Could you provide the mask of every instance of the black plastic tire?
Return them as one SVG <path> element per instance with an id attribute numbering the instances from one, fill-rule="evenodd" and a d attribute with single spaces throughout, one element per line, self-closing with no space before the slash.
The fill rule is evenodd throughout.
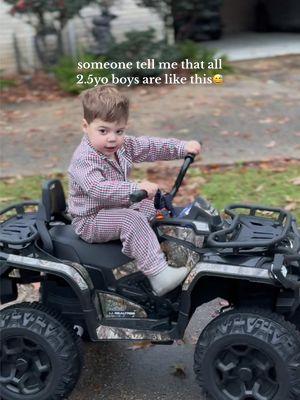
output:
<path id="1" fill-rule="evenodd" d="M 5 400 L 51 400 L 66 399 L 78 381 L 82 365 L 82 353 L 80 339 L 69 325 L 63 320 L 59 314 L 37 303 L 19 303 L 1 310 L 0 327 L 1 349 L 1 362 L 0 385 L 1 397 Z"/>
<path id="2" fill-rule="evenodd" d="M 294 325 L 288 322 L 282 317 L 266 310 L 254 308 L 252 309 L 232 310 L 221 315 L 212 321 L 203 331 L 196 345 L 194 360 L 194 370 L 198 381 L 201 387 L 216 400 L 284 400 L 300 400 L 300 333 L 296 329 Z"/>

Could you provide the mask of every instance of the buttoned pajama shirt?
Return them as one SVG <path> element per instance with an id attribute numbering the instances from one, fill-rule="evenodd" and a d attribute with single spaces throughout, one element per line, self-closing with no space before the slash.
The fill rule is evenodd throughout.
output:
<path id="1" fill-rule="evenodd" d="M 161 271 L 167 266 L 165 258 L 162 252 L 157 238 L 149 223 L 150 219 L 155 216 L 155 208 L 152 200 L 147 199 L 135 204 L 130 203 L 129 196 L 132 192 L 139 189 L 137 183 L 127 180 L 134 163 L 161 160 L 169 160 L 183 158 L 185 154 L 184 148 L 186 142 L 175 139 L 167 139 L 148 137 L 139 137 L 125 136 L 123 145 L 116 153 L 116 159 L 109 158 L 93 148 L 87 136 L 85 135 L 73 155 L 69 169 L 69 197 L 68 202 L 69 212 L 73 218 L 72 223 L 76 233 L 84 240 L 90 243 L 101 242 L 106 242 L 111 240 L 120 239 L 123 245 L 122 252 L 128 256 L 136 260 L 138 268 L 146 275 L 155 275 Z"/>

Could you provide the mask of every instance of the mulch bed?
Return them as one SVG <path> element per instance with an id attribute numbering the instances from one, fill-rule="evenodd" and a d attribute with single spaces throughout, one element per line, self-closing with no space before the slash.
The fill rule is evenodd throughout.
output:
<path id="1" fill-rule="evenodd" d="M 42 71 L 39 71 L 32 74 L 5 76 L 5 80 L 12 80 L 15 84 L 12 86 L 1 88 L 0 104 L 31 102 L 48 101 L 69 97 L 70 95 L 61 90 L 55 78 L 52 74 L 48 74 Z"/>

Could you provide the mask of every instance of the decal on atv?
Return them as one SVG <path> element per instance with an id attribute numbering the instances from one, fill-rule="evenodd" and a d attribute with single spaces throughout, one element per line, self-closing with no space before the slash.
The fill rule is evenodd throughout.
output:
<path id="1" fill-rule="evenodd" d="M 132 329 L 125 328 L 115 327 L 101 325 L 96 329 L 98 339 L 104 340 L 107 339 L 111 340 L 114 339 L 120 339 L 141 340 L 164 341 L 172 340 L 169 334 L 164 332 L 160 332 L 148 331 Z"/>
<path id="2" fill-rule="evenodd" d="M 194 230 L 188 227 L 177 226 L 171 225 L 159 225 L 159 230 L 164 234 L 172 237 L 177 238 L 190 243 L 199 248 L 202 248 L 205 236 L 203 235 L 197 235 Z"/>
<path id="3" fill-rule="evenodd" d="M 130 261 L 130 262 L 123 265 L 121 267 L 115 268 L 112 271 L 116 280 L 120 279 L 124 277 L 132 274 L 139 271 L 136 265 L 135 261 Z"/>
<path id="4" fill-rule="evenodd" d="M 268 284 L 275 282 L 269 269 L 248 267 L 235 265 L 225 264 L 212 263 L 200 262 L 193 268 L 185 280 L 183 284 L 183 290 L 185 291 L 189 290 L 190 285 L 195 282 L 195 278 L 198 274 L 203 275 L 210 276 L 214 275 L 226 277 L 227 276 L 232 278 L 243 279 L 255 280 L 263 281 Z"/>
<path id="5" fill-rule="evenodd" d="M 196 265 L 200 258 L 199 254 L 189 249 L 183 245 L 180 245 L 174 242 L 170 241 L 166 241 L 161 244 L 161 247 L 166 256 L 169 265 L 176 267 L 180 267 L 184 266 L 191 269 Z"/>
<path id="6" fill-rule="evenodd" d="M 103 311 L 104 317 L 109 318 L 147 318 L 147 314 L 143 308 L 137 304 L 119 296 L 111 294 L 106 293 L 98 292 Z"/>

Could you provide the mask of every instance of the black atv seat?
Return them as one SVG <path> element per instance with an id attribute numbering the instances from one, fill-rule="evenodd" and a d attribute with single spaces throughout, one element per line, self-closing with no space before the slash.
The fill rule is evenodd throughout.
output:
<path id="1" fill-rule="evenodd" d="M 116 268 L 129 262 L 133 260 L 122 253 L 122 246 L 121 241 L 118 240 L 105 243 L 95 243 L 91 244 L 86 242 L 76 235 L 72 226 L 70 225 L 56 225 L 49 230 L 53 245 L 53 254 L 55 257 L 93 266 L 107 268 L 111 269 Z"/>
<path id="2" fill-rule="evenodd" d="M 71 219 L 66 213 L 66 204 L 64 192 L 61 182 L 57 179 L 53 179 L 45 182 L 43 186 L 41 204 L 40 202 L 38 217 L 36 222 L 43 246 L 43 249 L 58 258 L 72 261 L 97 267 L 110 268 L 108 269 L 116 268 L 133 260 L 122 253 L 122 245 L 120 240 L 112 241 L 104 243 L 91 244 L 86 242 L 77 236 L 71 224 Z M 175 207 L 178 214 L 183 208 L 181 207 Z M 57 221 L 59 225 L 51 225 Z"/>
<path id="3" fill-rule="evenodd" d="M 110 268 L 115 268 L 125 264 L 133 260 L 121 253 L 122 245 L 119 240 L 105 243 L 93 244 L 87 243 L 77 236 L 71 224 L 71 219 L 66 212 L 66 204 L 64 192 L 61 182 L 57 179 L 53 179 L 45 182 L 43 186 L 41 203 L 40 204 L 36 223 L 41 240 L 43 249 L 57 258 L 68 260 L 97 267 Z"/>

